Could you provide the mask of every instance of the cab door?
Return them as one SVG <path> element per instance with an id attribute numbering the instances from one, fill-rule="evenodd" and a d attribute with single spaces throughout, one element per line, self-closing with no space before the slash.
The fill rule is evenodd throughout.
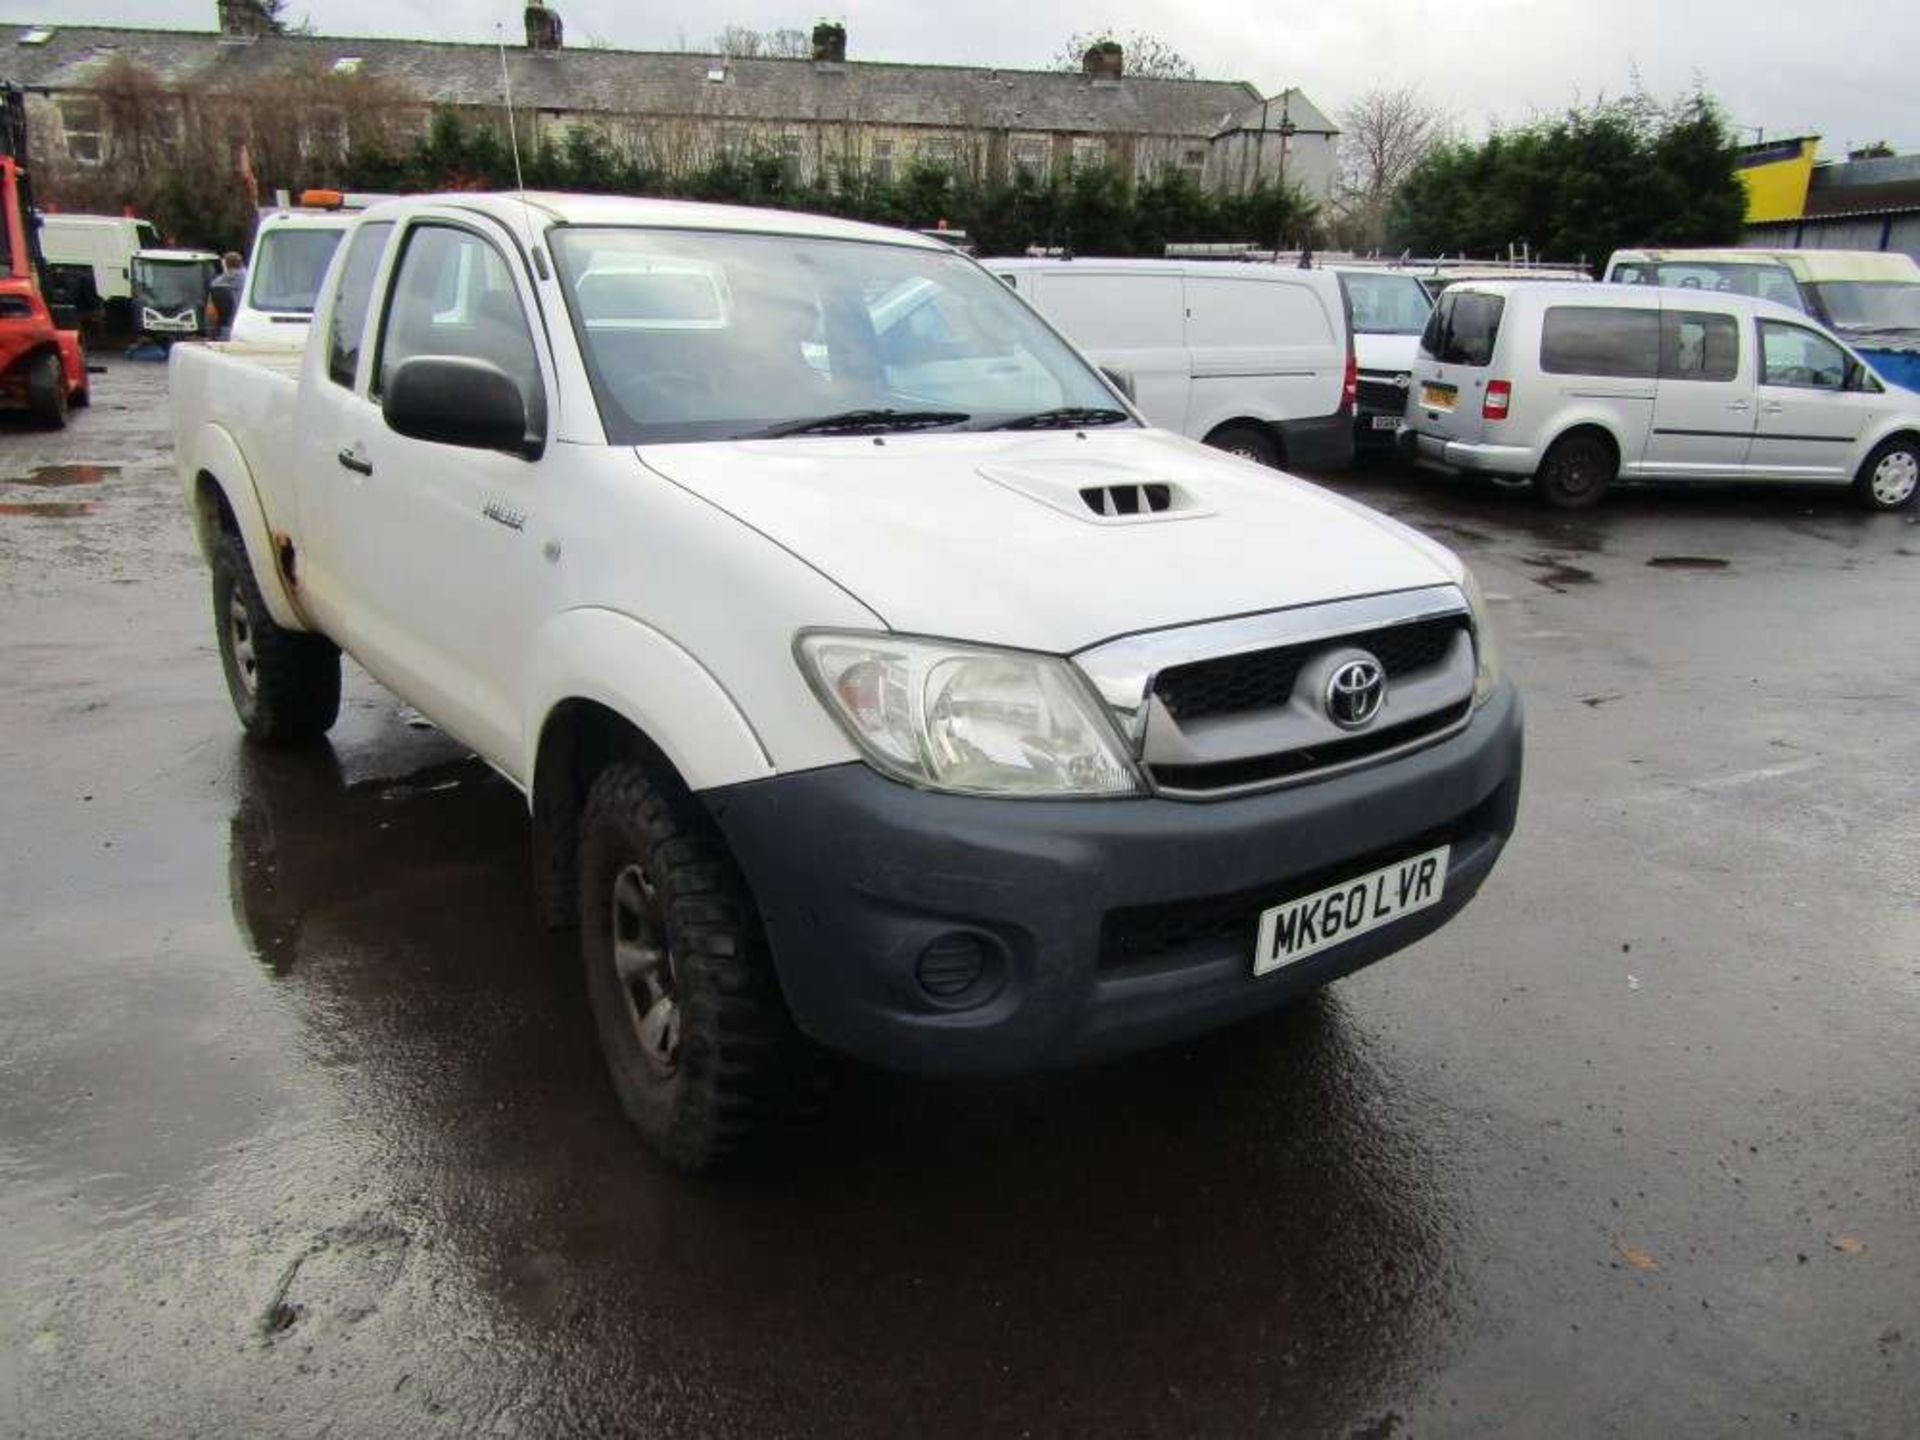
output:
<path id="1" fill-rule="evenodd" d="M 1751 344 L 1741 345 L 1742 328 L 1735 314 L 1710 310 L 1666 309 L 1661 316 L 1659 372 L 1651 432 L 1644 460 L 1645 474 L 1668 477 L 1738 476 L 1746 473 L 1755 427 L 1755 372 Z"/>
<path id="2" fill-rule="evenodd" d="M 1760 374 L 1757 390 L 1757 423 L 1749 465 L 1751 474 L 1781 479 L 1836 480 L 1850 478 L 1850 460 L 1875 403 L 1873 396 L 1847 389 L 1850 367 L 1846 351 L 1829 337 L 1801 324 L 1762 318 L 1757 323 Z"/>
<path id="3" fill-rule="evenodd" d="M 548 397 L 555 393 L 551 358 L 519 252 L 476 220 L 423 218 L 412 222 L 400 237 L 366 382 L 344 429 L 336 463 L 345 471 L 336 559 L 343 589 L 352 597 L 356 657 L 448 731 L 512 775 L 523 759 L 521 699 L 534 633 L 553 606 L 555 580 L 548 515 Z M 417 440 L 392 431 L 379 407 L 386 380 L 401 362 L 420 355 L 482 359 L 500 367 L 519 387 L 529 420 L 529 446 L 539 457 Z"/>

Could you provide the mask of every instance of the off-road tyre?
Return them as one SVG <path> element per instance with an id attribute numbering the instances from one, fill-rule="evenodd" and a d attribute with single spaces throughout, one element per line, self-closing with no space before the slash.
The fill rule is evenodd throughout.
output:
<path id="1" fill-rule="evenodd" d="M 1279 468 L 1281 461 L 1280 448 L 1272 436 L 1262 429 L 1248 425 L 1227 425 L 1207 436 L 1205 443 L 1209 446 L 1271 468 Z"/>
<path id="2" fill-rule="evenodd" d="M 60 355 L 50 350 L 37 355 L 29 365 L 27 376 L 27 394 L 29 410 L 39 425 L 48 429 L 63 429 L 67 422 L 69 397 Z"/>
<path id="3" fill-rule="evenodd" d="M 338 717 L 341 697 L 340 650 L 325 636 L 283 629 L 274 621 L 261 596 L 240 537 L 230 533 L 223 536 L 212 562 L 212 597 L 215 628 L 223 669 L 236 714 L 250 739 L 266 745 L 291 745 L 319 738 L 327 732 Z"/>
<path id="4" fill-rule="evenodd" d="M 1863 464 L 1854 482 L 1854 492 L 1860 503 L 1868 509 L 1878 511 L 1896 511 L 1913 505 L 1920 488 L 1920 442 L 1904 437 L 1894 437 L 1877 446 Z"/>
<path id="5" fill-rule="evenodd" d="M 1609 442 L 1594 433 L 1583 431 L 1562 437 L 1551 446 L 1534 477 L 1535 492 L 1551 507 L 1563 510 L 1584 510 L 1599 504 L 1617 471 L 1617 462 Z"/>
<path id="6" fill-rule="evenodd" d="M 590 790 L 579 827 L 579 931 L 587 991 L 614 1090 L 628 1118 L 657 1152 L 682 1172 L 699 1172 L 748 1153 L 781 1129 L 817 1111 L 825 1093 L 825 1055 L 796 1028 L 781 993 L 754 902 L 723 841 L 690 797 L 655 778 L 642 764 L 622 761 L 603 769 Z M 677 1039 L 670 1062 L 644 1043 L 643 1004 L 658 1005 L 655 991 L 623 976 L 615 953 L 636 954 L 630 902 L 641 881 L 648 890 L 653 936 L 664 943 L 667 987 L 678 1009 Z"/>

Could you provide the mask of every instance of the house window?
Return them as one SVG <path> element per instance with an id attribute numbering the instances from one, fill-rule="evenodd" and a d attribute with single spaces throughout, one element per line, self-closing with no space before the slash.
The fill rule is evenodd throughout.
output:
<path id="1" fill-rule="evenodd" d="M 1072 141 L 1072 166 L 1077 170 L 1097 168 L 1106 164 L 1109 158 L 1105 139 L 1095 136 L 1078 136 Z"/>
<path id="2" fill-rule="evenodd" d="M 887 138 L 877 138 L 872 142 L 871 177 L 875 183 L 890 184 L 894 179 L 895 149 L 894 140 Z"/>
<path id="3" fill-rule="evenodd" d="M 936 137 L 921 140 L 917 147 L 917 157 L 923 165 L 951 170 L 955 167 L 957 152 L 956 142 L 950 137 Z"/>
<path id="4" fill-rule="evenodd" d="M 1207 149 L 1200 147 L 1189 147 L 1183 151 L 1181 163 L 1182 168 L 1197 173 L 1204 170 L 1207 157 Z"/>
<path id="5" fill-rule="evenodd" d="M 304 135 L 303 158 L 311 161 L 334 162 L 344 159 L 347 151 L 347 128 L 344 112 L 324 108 L 313 111 L 305 127 Z"/>
<path id="6" fill-rule="evenodd" d="M 78 163 L 91 165 L 100 163 L 104 157 L 104 144 L 102 114 L 98 103 L 90 99 L 61 100 L 58 105 L 68 158 Z"/>
<path id="7" fill-rule="evenodd" d="M 1044 136 L 1014 137 L 1010 144 L 1010 159 L 1014 176 L 1044 182 L 1051 167 L 1051 142 Z"/>
<path id="8" fill-rule="evenodd" d="M 803 163 L 803 135 L 799 132 L 792 129 L 781 134 L 779 138 L 779 152 L 785 173 L 791 178 L 799 178 Z"/>

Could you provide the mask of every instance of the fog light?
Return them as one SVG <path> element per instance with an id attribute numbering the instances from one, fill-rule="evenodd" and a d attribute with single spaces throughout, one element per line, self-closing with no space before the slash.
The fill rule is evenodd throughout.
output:
<path id="1" fill-rule="evenodd" d="M 986 968 L 987 958 L 986 948 L 979 936 L 956 932 L 940 936 L 928 945 L 919 958 L 916 968 L 917 981 L 927 994 L 938 999 L 951 1000 L 961 996 L 979 981 Z"/>

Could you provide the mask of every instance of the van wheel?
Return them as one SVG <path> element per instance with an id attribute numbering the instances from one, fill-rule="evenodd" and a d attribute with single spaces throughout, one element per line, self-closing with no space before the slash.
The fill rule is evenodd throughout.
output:
<path id="1" fill-rule="evenodd" d="M 1598 504 L 1615 474 L 1616 464 L 1610 447 L 1604 440 L 1590 433 L 1577 433 L 1561 438 L 1550 448 L 1534 477 L 1535 490 L 1551 506 L 1566 510 L 1586 509 Z"/>
<path id="2" fill-rule="evenodd" d="M 1855 481 L 1855 494 L 1867 508 L 1880 511 L 1892 511 L 1911 505 L 1920 487 L 1920 444 L 1908 438 L 1894 438 L 1877 447 L 1864 463 Z"/>
<path id="3" fill-rule="evenodd" d="M 626 1115 L 653 1148 L 681 1171 L 698 1172 L 736 1154 L 783 1119 L 818 1101 L 824 1074 L 822 1054 L 797 1030 L 781 995 L 754 903 L 724 844 L 685 801 L 675 801 L 640 764 L 621 762 L 604 769 L 591 788 L 581 822 L 578 905 L 587 991 L 613 1087 Z"/>
<path id="4" fill-rule="evenodd" d="M 1209 446 L 1271 468 L 1278 468 L 1280 461 L 1278 446 L 1270 435 L 1255 427 L 1243 425 L 1230 425 L 1217 430 L 1207 437 L 1205 443 Z"/>
<path id="5" fill-rule="evenodd" d="M 68 415 L 68 394 L 63 366 L 59 354 L 47 350 L 35 358 L 28 369 L 27 388 L 29 408 L 37 422 L 47 429 L 65 428 Z"/>
<path id="6" fill-rule="evenodd" d="M 240 537 L 227 533 L 214 553 L 212 590 L 215 627 L 227 685 L 238 718 L 250 739 L 275 746 L 319 738 L 330 728 L 338 716 L 341 694 L 340 650 L 324 636 L 282 629 L 273 619 L 260 594 Z"/>

